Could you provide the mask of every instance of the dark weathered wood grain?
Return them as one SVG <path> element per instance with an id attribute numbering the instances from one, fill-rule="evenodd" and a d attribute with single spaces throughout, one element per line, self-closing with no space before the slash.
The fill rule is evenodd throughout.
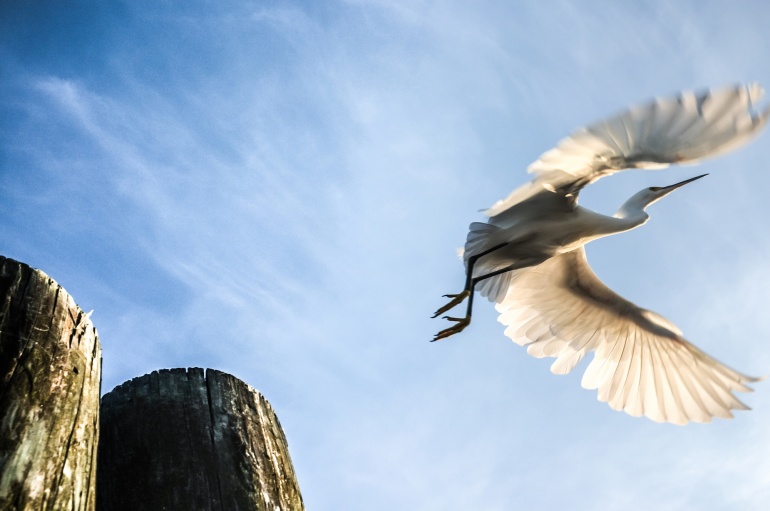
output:
<path id="1" fill-rule="evenodd" d="M 103 397 L 101 411 L 102 427 L 98 461 L 98 511 L 132 511 L 144 509 L 240 511 L 245 510 L 286 511 L 304 509 L 283 431 L 271 406 L 257 391 L 231 375 L 208 368 L 205 377 L 202 368 L 160 370 L 124 383 Z"/>
<path id="2" fill-rule="evenodd" d="M 97 334 L 89 318 L 75 303 L 71 296 L 45 273 L 13 260 L 0 256 L 0 510 L 95 510 L 96 447 L 98 440 L 99 400 L 101 377 L 101 349 Z"/>

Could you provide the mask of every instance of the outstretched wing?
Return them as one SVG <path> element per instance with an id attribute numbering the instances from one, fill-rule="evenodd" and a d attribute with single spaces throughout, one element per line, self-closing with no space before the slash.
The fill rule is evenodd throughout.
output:
<path id="1" fill-rule="evenodd" d="M 694 163 L 720 154 L 744 144 L 764 126 L 770 114 L 770 107 L 758 112 L 754 107 L 764 94 L 760 84 L 753 83 L 697 92 L 687 91 L 673 97 L 659 98 L 647 104 L 633 107 L 618 115 L 577 130 L 529 166 L 528 171 L 535 175 L 534 179 L 488 209 L 486 215 L 493 217 L 542 190 L 556 190 L 566 194 L 576 194 L 585 186 L 605 176 L 630 168 L 663 168 L 676 163 Z"/>
<path id="2" fill-rule="evenodd" d="M 619 296 L 602 283 L 588 265 L 583 247 L 571 252 L 557 256 L 535 267 L 516 271 L 508 279 L 508 292 L 498 300 L 499 321 L 507 326 L 505 334 L 535 357 L 556 357 L 550 371 L 559 374 L 568 374 L 589 351 L 594 351 L 594 357 L 583 376 L 583 388 L 598 389 L 598 399 L 608 403 L 614 410 L 622 410 L 633 416 L 644 415 L 655 421 L 682 424 L 689 422 L 710 422 L 713 417 L 731 418 L 731 409 L 749 409 L 734 396 L 733 391 L 752 391 L 745 384 L 759 379 L 740 374 L 715 360 L 685 340 L 677 327 L 663 317 L 639 307 Z"/>

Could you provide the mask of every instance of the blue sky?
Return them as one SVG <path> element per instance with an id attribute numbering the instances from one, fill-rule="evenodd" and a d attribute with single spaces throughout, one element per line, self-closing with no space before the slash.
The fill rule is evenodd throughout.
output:
<path id="1" fill-rule="evenodd" d="M 445 342 L 427 342 L 444 324 L 428 316 L 462 285 L 463 271 L 455 253 L 477 213 L 526 180 L 525 167 L 572 130 L 641 100 L 682 89 L 756 80 L 770 87 L 770 7 L 750 2 L 683 1 L 679 2 L 441 1 L 249 2 L 2 2 L 0 16 L 0 253 L 42 269 L 64 286 L 93 317 L 104 351 L 103 393 L 126 380 L 159 368 L 198 366 L 228 371 L 260 390 L 275 407 L 285 431 L 308 509 L 427 510 L 589 509 L 764 509 L 770 498 L 770 393 L 765 382 L 743 400 L 755 410 L 707 425 L 670 426 L 615 412 L 579 385 L 585 362 L 568 377 L 549 374 L 549 360 L 535 360 L 505 337 L 491 304 L 478 300 L 471 328 Z M 691 341 L 719 360 L 748 374 L 770 374 L 770 302 L 768 137 L 766 133 L 750 146 L 697 167 L 625 174 L 601 181 L 580 195 L 583 204 L 609 214 L 641 187 L 666 185 L 707 171 L 712 175 L 654 205 L 646 227 L 589 245 L 587 254 L 598 275 L 617 292 L 674 320 Z"/>

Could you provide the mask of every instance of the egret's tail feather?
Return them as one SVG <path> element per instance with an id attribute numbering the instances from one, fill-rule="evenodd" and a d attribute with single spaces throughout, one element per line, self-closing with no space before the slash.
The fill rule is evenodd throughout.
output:
<path id="1" fill-rule="evenodd" d="M 490 236 L 491 236 L 501 229 L 497 226 L 480 222 L 475 222 L 470 224 L 469 231 L 463 252 L 463 257 L 466 262 L 469 257 L 481 252 Z"/>
<path id="2" fill-rule="evenodd" d="M 463 254 L 465 262 L 472 256 L 490 248 L 489 238 L 502 229 L 498 226 L 486 223 L 475 222 L 470 225 Z M 504 298 L 510 285 L 512 273 L 505 273 L 482 281 L 477 284 L 475 290 L 491 301 L 498 302 Z M 477 277 L 500 269 L 500 265 L 489 264 L 483 257 L 475 263 L 473 274 Z M 507 266 L 511 262 L 507 261 L 503 266 Z"/>

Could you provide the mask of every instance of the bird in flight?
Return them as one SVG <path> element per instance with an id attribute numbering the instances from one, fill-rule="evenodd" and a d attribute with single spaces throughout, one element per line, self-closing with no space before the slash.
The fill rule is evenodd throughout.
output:
<path id="1" fill-rule="evenodd" d="M 584 246 L 590 241 L 636 228 L 648 222 L 647 207 L 684 185 L 704 176 L 699 176 L 668 186 L 644 188 L 626 201 L 613 216 L 602 215 L 578 205 L 578 194 L 586 185 L 625 169 L 660 169 L 676 163 L 691 164 L 741 146 L 761 131 L 770 115 L 770 107 L 758 112 L 755 105 L 764 92 L 757 83 L 703 91 L 684 91 L 673 97 L 659 98 L 574 132 L 528 167 L 533 179 L 487 209 L 488 222 L 472 222 L 463 252 L 466 271 L 465 285 L 461 293 L 445 295 L 450 301 L 434 313 L 434 319 L 467 300 L 465 317 L 443 317 L 454 324 L 436 334 L 434 342 L 461 332 L 471 321 L 474 290 L 495 303 L 505 334 L 535 357 L 555 357 L 551 372 L 567 375 L 589 351 L 595 354 L 582 379 L 583 388 L 598 389 L 598 399 L 633 416 L 645 416 L 659 423 L 710 422 L 713 417 L 731 418 L 733 409 L 748 409 L 732 392 L 753 390 L 745 384 L 758 381 L 721 364 L 684 339 L 682 332 L 670 321 L 619 296 L 600 281 L 587 262 Z"/>

